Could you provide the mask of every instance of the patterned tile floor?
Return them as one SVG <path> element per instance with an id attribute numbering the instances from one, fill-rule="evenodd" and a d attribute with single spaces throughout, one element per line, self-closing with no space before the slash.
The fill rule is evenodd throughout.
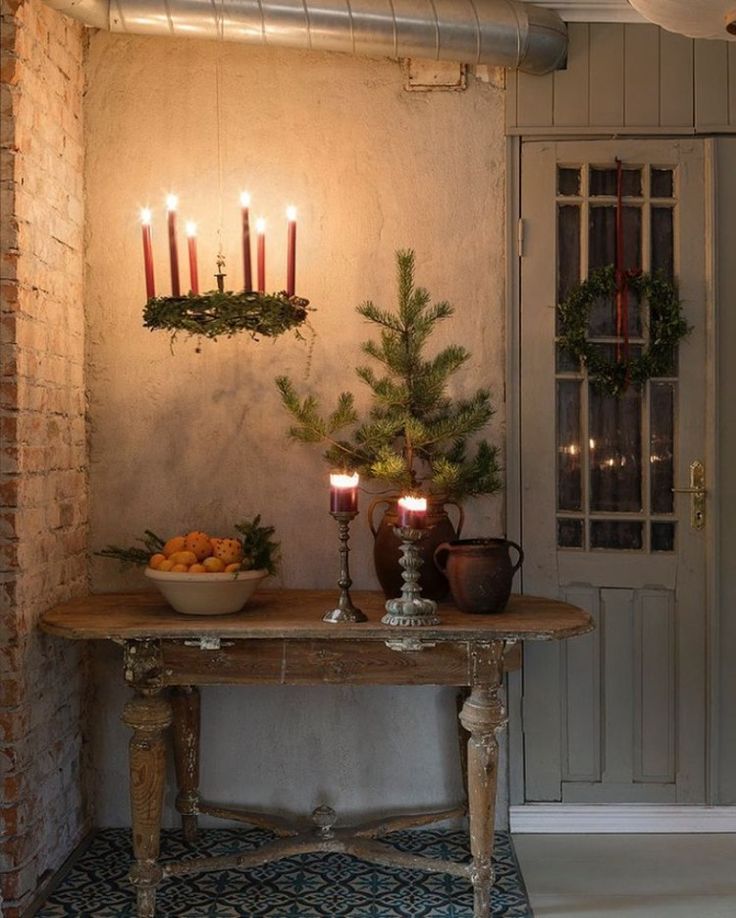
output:
<path id="1" fill-rule="evenodd" d="M 158 893 L 157 916 L 185 916 L 189 918 L 472 918 L 472 896 L 469 883 L 460 878 L 375 866 L 341 854 L 308 854 L 280 861 L 249 871 L 221 871 L 163 881 Z M 132 855 L 128 830 L 114 829 L 102 831 L 36 914 L 37 918 L 135 918 L 134 897 L 126 877 Z M 493 918 L 529 918 L 532 914 L 509 835 L 498 834 L 494 854 L 497 878 L 493 893 Z M 257 847 L 272 836 L 260 830 L 211 829 L 202 831 L 197 845 L 185 846 L 178 831 L 166 831 L 162 838 L 162 859 L 204 854 L 219 855 Z M 390 841 L 397 849 L 461 861 L 469 858 L 466 833 L 458 831 L 402 831 L 390 835 Z"/>

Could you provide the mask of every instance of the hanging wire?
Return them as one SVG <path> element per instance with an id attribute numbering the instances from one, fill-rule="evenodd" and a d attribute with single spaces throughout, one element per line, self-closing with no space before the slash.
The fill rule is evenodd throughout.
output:
<path id="1" fill-rule="evenodd" d="M 225 23 L 224 0 L 219 0 L 219 5 L 215 8 L 216 17 L 218 48 L 216 58 L 215 78 L 216 86 L 216 132 L 217 154 L 218 188 L 218 228 L 217 232 L 218 242 L 218 254 L 217 258 L 218 270 L 222 272 L 224 265 L 223 240 L 223 224 L 224 216 L 223 193 L 222 125 L 221 93 L 222 71 L 222 52 L 224 44 L 224 27 Z"/>

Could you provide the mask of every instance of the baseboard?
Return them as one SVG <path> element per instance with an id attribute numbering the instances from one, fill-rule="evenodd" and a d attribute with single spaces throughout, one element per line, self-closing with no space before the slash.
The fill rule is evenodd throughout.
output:
<path id="1" fill-rule="evenodd" d="M 512 834 L 544 834 L 685 833 L 736 833 L 736 806 L 722 806 L 623 804 L 593 805 L 561 804 L 529 804 L 510 808 L 510 830 Z"/>
<path id="2" fill-rule="evenodd" d="M 60 867 L 49 875 L 44 877 L 36 890 L 32 901 L 23 911 L 22 918 L 33 918 L 51 894 L 59 885 L 91 844 L 97 831 L 93 829 L 88 831 L 82 839 L 69 855 Z"/>

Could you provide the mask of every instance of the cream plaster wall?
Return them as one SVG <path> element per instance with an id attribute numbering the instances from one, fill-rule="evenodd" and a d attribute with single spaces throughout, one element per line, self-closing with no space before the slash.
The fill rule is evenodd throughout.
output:
<path id="1" fill-rule="evenodd" d="M 327 587 L 336 581 L 336 527 L 327 513 L 326 469 L 316 449 L 288 443 L 273 378 L 284 371 L 329 402 L 342 387 L 362 393 L 353 373 L 367 329 L 353 310 L 364 298 L 394 304 L 394 249 L 411 245 L 417 252 L 417 280 L 458 309 L 437 342 L 458 341 L 473 352 L 456 392 L 490 384 L 499 410 L 491 434 L 498 443 L 503 437 L 504 140 L 502 91 L 472 81 L 467 93 L 407 93 L 400 67 L 394 62 L 96 33 L 89 44 L 87 97 L 87 283 L 89 408 L 91 429 L 91 547 L 131 543 L 146 527 L 167 535 L 195 526 L 218 531 L 257 511 L 277 527 L 284 551 L 278 586 Z M 324 801 L 351 813 L 409 804 L 442 804 L 460 793 L 452 694 L 439 689 L 219 689 L 206 691 L 204 787 L 207 794 L 303 812 Z M 203 343 L 201 352 L 182 338 L 172 351 L 166 334 L 144 330 L 140 320 L 145 295 L 137 208 L 153 205 L 158 290 L 168 290 L 163 197 L 170 190 L 180 194 L 182 219 L 191 215 L 200 225 L 200 276 L 213 271 L 220 200 L 230 283 L 240 286 L 238 193 L 245 186 L 253 193 L 253 210 L 269 219 L 269 288 L 282 287 L 285 243 L 284 205 L 295 202 L 300 212 L 297 290 L 313 302 L 316 338 L 308 382 L 306 346 L 290 337 L 256 343 L 246 339 Z M 123 694 L 116 654 L 107 648 L 97 669 L 101 729 L 96 738 L 99 775 L 98 822 L 103 825 L 126 822 L 124 733 L 117 720 Z M 364 513 L 354 528 L 353 572 L 358 587 L 374 587 L 370 535 Z M 474 500 L 469 506 L 469 535 L 501 532 L 501 497 Z M 95 590 L 142 586 L 140 574 L 120 575 L 113 565 L 98 560 L 92 565 Z M 222 198 L 217 171 L 216 65 L 221 62 Z"/>

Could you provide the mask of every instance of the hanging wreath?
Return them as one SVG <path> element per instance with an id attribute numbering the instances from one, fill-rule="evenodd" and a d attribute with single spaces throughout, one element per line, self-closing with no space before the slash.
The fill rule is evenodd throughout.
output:
<path id="1" fill-rule="evenodd" d="M 613 265 L 593 271 L 587 280 L 576 286 L 558 307 L 561 333 L 558 341 L 563 350 L 585 366 L 591 383 L 599 391 L 617 396 L 623 393 L 629 384 L 641 384 L 652 378 L 671 375 L 674 350 L 691 329 L 684 318 L 680 301 L 674 286 L 660 275 L 627 272 L 622 280 L 617 283 L 617 272 Z M 649 306 L 648 336 L 649 342 L 636 357 L 629 356 L 628 339 L 624 348 L 617 347 L 616 359 L 608 359 L 605 355 L 604 347 L 589 340 L 588 335 L 590 312 L 596 300 L 621 297 L 621 283 L 638 297 L 639 302 L 647 301 Z M 629 324 L 626 314 L 624 328 Z"/>
<path id="2" fill-rule="evenodd" d="M 308 300 L 284 293 L 270 294 L 251 292 L 213 291 L 205 294 L 176 297 L 155 297 L 148 300 L 144 308 L 143 323 L 146 328 L 169 330 L 174 336 L 178 331 L 212 339 L 222 336 L 230 337 L 241 332 L 247 332 L 252 336 L 276 337 L 292 329 L 297 330 L 308 318 Z"/>

